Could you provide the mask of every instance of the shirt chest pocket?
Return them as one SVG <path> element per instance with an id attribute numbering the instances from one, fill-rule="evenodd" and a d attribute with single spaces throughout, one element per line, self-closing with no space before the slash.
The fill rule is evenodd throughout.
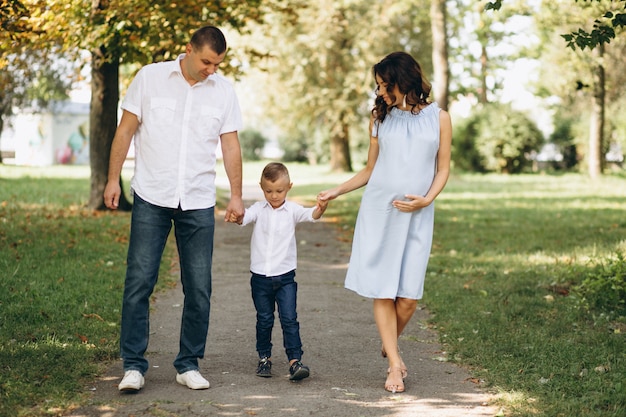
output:
<path id="1" fill-rule="evenodd" d="M 150 106 L 150 116 L 155 124 L 168 125 L 173 122 L 176 109 L 176 99 L 155 97 L 151 99 Z"/>
<path id="2" fill-rule="evenodd" d="M 203 105 L 200 109 L 200 124 L 201 133 L 200 131 L 201 136 L 205 137 L 207 136 L 211 138 L 218 137 L 220 133 L 222 121 L 222 113 L 221 109 L 211 106 Z"/>

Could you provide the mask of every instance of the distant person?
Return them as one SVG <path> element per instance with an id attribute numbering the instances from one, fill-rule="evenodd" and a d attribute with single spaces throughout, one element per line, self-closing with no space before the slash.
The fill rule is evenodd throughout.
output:
<path id="1" fill-rule="evenodd" d="M 352 250 L 345 283 L 346 288 L 373 300 L 374 316 L 382 342 L 382 356 L 389 358 L 385 390 L 392 392 L 404 392 L 404 381 L 408 372 L 398 349 L 398 339 L 416 309 L 418 300 L 422 298 L 425 275 L 432 243 L 434 219 L 434 200 L 443 189 L 449 177 L 452 129 L 449 114 L 428 100 L 431 88 L 415 58 L 403 52 L 394 52 L 372 67 L 377 87 L 370 125 L 370 142 L 367 163 L 364 169 L 342 184 L 319 194 L 318 201 L 328 201 L 366 185 L 355 227 Z"/>
<path id="2" fill-rule="evenodd" d="M 303 353 L 296 308 L 297 300 L 297 284 L 295 280 L 297 261 L 297 252 L 295 234 L 296 224 L 302 222 L 312 222 L 320 219 L 327 207 L 327 202 L 319 202 L 315 207 L 307 208 L 285 199 L 292 186 L 288 170 L 282 163 L 268 163 L 261 175 L 260 185 L 265 197 L 264 201 L 256 202 L 246 210 L 242 220 L 238 221 L 232 213 L 230 221 L 244 225 L 255 223 L 251 240 L 251 287 L 253 300 L 257 314 L 256 333 L 256 348 L 259 358 L 256 374 L 261 377 L 272 377 L 272 345 L 271 340 L 274 321 L 275 306 L 278 306 L 278 312 L 283 334 L 284 347 L 289 363 L 289 380 L 296 381 L 309 377 L 310 369 L 301 360 Z"/>
<path id="3" fill-rule="evenodd" d="M 118 387 L 120 391 L 139 391 L 144 385 L 144 375 L 148 369 L 148 362 L 144 355 L 148 346 L 150 298 L 157 280 L 162 254 L 173 223 L 180 262 L 181 280 L 185 296 L 181 324 L 179 351 L 173 364 L 177 372 L 176 381 L 192 389 L 206 389 L 211 385 L 199 372 L 198 359 L 204 356 L 209 323 L 216 194 L 215 180 L 216 148 L 220 140 L 226 172 L 230 183 L 230 200 L 226 209 L 226 219 L 243 217 L 241 152 L 238 136 L 242 123 L 238 101 L 231 83 L 216 72 L 225 58 L 227 46 L 223 33 L 217 27 L 205 26 L 195 32 L 186 46 L 186 52 L 173 61 L 147 65 L 140 70 L 132 82 L 122 104 L 123 114 L 112 144 L 107 185 L 104 192 L 104 204 L 111 209 L 117 209 L 120 196 L 120 173 L 133 136 L 135 145 L 135 170 L 131 185 L 134 198 L 123 300 L 120 345 L 125 375 Z"/>

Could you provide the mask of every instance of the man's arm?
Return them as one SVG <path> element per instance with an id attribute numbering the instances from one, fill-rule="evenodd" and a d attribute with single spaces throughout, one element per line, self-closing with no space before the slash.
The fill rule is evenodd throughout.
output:
<path id="1" fill-rule="evenodd" d="M 110 209 L 118 209 L 119 201 L 121 194 L 120 177 L 123 164 L 127 156 L 131 141 L 139 125 L 137 116 L 129 112 L 124 110 L 122 116 L 119 126 L 117 128 L 112 144 L 109 163 L 108 180 L 104 192 L 104 202 L 106 207 Z"/>
<path id="2" fill-rule="evenodd" d="M 235 222 L 239 223 L 243 219 L 244 207 L 242 197 L 242 161 L 241 150 L 237 131 L 225 133 L 220 136 L 225 170 L 229 180 L 230 186 L 230 200 L 226 209 L 225 221 L 232 221 L 231 219 L 236 218 Z"/>

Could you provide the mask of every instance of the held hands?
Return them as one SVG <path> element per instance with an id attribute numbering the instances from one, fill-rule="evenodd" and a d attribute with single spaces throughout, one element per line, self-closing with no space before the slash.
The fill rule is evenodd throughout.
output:
<path id="1" fill-rule="evenodd" d="M 231 213 L 225 220 L 227 222 L 235 223 L 241 225 L 243 220 L 243 216 L 242 215 L 239 219 L 235 213 Z"/>
<path id="2" fill-rule="evenodd" d="M 243 204 L 242 198 L 231 198 L 231 199 L 227 207 L 224 219 L 226 222 L 230 222 L 240 224 L 242 224 L 245 210 Z"/>
<path id="3" fill-rule="evenodd" d="M 328 189 L 330 190 L 325 190 L 320 192 L 317 197 L 318 204 L 323 202 L 328 203 L 328 201 L 332 200 L 338 197 L 339 193 L 334 189 Z"/>
<path id="4" fill-rule="evenodd" d="M 402 212 L 412 212 L 423 208 L 427 206 L 432 202 L 423 196 L 417 195 L 412 195 L 408 194 L 404 197 L 408 200 L 395 200 L 391 203 L 395 208 Z"/>
<path id="5" fill-rule="evenodd" d="M 316 207 L 320 214 L 323 214 L 326 210 L 328 206 L 328 200 L 320 200 L 319 195 L 318 197 Z"/>

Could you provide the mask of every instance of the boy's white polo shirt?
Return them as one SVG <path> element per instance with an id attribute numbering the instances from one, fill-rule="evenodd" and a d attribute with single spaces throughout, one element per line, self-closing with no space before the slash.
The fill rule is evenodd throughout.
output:
<path id="1" fill-rule="evenodd" d="M 307 208 L 287 200 L 281 207 L 274 209 L 266 200 L 255 203 L 245 211 L 242 226 L 251 223 L 255 223 L 251 239 L 251 260 L 250 269 L 253 273 L 266 276 L 274 276 L 281 275 L 297 268 L 297 250 L 295 232 L 296 224 L 302 222 L 314 222 L 313 213 L 315 207 Z"/>
<path id="2" fill-rule="evenodd" d="M 175 208 L 179 206 L 184 210 L 208 208 L 215 205 L 216 150 L 221 134 L 241 130 L 242 122 L 238 101 L 232 83 L 217 73 L 192 86 L 184 79 L 180 65 L 183 54 L 177 60 L 146 65 L 135 75 L 122 104 L 122 109 L 136 115 L 140 123 L 134 137 L 135 149 L 135 171 L 131 184 L 132 189 L 143 199 L 153 204 L 163 207 Z"/>

